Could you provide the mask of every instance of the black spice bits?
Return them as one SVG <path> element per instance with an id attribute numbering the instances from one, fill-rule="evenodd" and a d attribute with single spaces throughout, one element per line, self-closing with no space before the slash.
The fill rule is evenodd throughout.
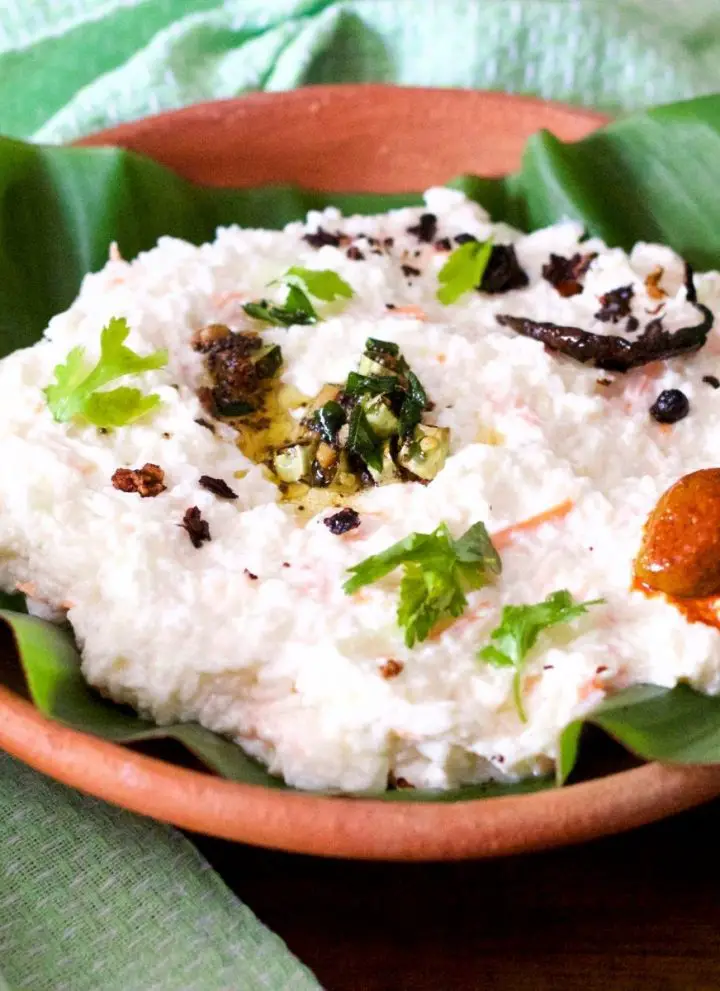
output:
<path id="1" fill-rule="evenodd" d="M 303 236 L 303 240 L 307 242 L 312 248 L 320 248 L 324 246 L 329 246 L 338 247 L 341 243 L 341 234 L 337 232 L 333 234 L 324 230 L 320 227 L 313 233 L 308 233 Z"/>
<path id="2" fill-rule="evenodd" d="M 254 332 L 232 332 L 226 325 L 212 324 L 195 332 L 191 339 L 191 347 L 197 352 L 205 355 L 205 366 L 214 384 L 213 388 L 204 385 L 197 393 L 201 406 L 210 416 L 236 417 L 252 412 L 260 405 L 269 382 L 282 363 L 282 354 L 279 346 L 269 348 L 264 346 L 262 337 Z"/>
<path id="3" fill-rule="evenodd" d="M 707 375 L 702 377 L 702 381 L 709 386 L 714 389 L 720 388 L 720 379 L 713 375 Z"/>
<path id="4" fill-rule="evenodd" d="M 407 233 L 416 236 L 419 241 L 425 243 L 431 243 L 435 238 L 437 231 L 437 216 L 431 213 L 423 213 L 420 217 L 419 224 L 407 228 Z"/>
<path id="5" fill-rule="evenodd" d="M 219 498 L 230 500 L 234 500 L 238 498 L 237 494 L 230 488 L 224 480 L 206 475 L 202 475 L 199 479 L 199 485 L 211 492 Z"/>
<path id="6" fill-rule="evenodd" d="M 323 522 L 333 535 L 341 535 L 354 529 L 360 526 L 360 517 L 357 511 L 347 506 L 331 516 L 323 518 Z"/>
<path id="7" fill-rule="evenodd" d="M 681 390 L 675 389 L 661 391 L 654 404 L 650 408 L 650 415 L 660 424 L 674 424 L 688 415 L 690 407 L 688 398 Z"/>
<path id="8" fill-rule="evenodd" d="M 352 245 L 346 250 L 346 255 L 348 259 L 358 261 L 364 260 L 365 256 L 356 245 Z"/>
<path id="9" fill-rule="evenodd" d="M 596 252 L 583 255 L 576 253 L 569 258 L 551 253 L 549 261 L 542 267 L 542 277 L 551 284 L 561 296 L 567 298 L 581 293 L 583 289 L 580 279 L 584 276 L 593 260 L 597 257 Z"/>
<path id="10" fill-rule="evenodd" d="M 394 772 L 390 771 L 388 775 L 388 782 L 387 786 L 390 791 L 406 789 L 414 789 L 415 786 L 411 784 L 408 780 L 403 777 L 396 777 Z"/>
<path id="11" fill-rule="evenodd" d="M 600 297 L 601 308 L 595 314 L 595 318 L 603 322 L 617 323 L 621 319 L 630 315 L 631 302 L 634 294 L 634 289 L 632 285 L 626 285 L 610 291 Z"/>
<path id="12" fill-rule="evenodd" d="M 193 547 L 198 548 L 202 547 L 203 543 L 211 541 L 211 536 L 208 522 L 202 518 L 200 510 L 196 505 L 187 509 L 183 517 L 182 523 L 178 525 L 185 530 L 188 535 Z"/>
<path id="13" fill-rule="evenodd" d="M 421 275 L 421 271 L 415 267 L 407 264 L 402 264 L 401 267 L 404 276 L 407 278 L 417 277 Z"/>
<path id="14" fill-rule="evenodd" d="M 490 294 L 499 294 L 526 287 L 529 283 L 529 278 L 520 265 L 513 245 L 493 245 L 492 250 L 479 287 L 481 291 Z"/>

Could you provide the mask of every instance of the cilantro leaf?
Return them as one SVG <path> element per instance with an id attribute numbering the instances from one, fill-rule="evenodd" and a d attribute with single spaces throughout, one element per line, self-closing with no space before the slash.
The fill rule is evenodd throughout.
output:
<path id="1" fill-rule="evenodd" d="M 541 632 L 552 626 L 573 620 L 586 613 L 589 607 L 603 603 L 603 598 L 580 603 L 574 602 L 571 593 L 566 590 L 558 590 L 549 595 L 543 602 L 530 605 L 508 605 L 503 608 L 499 626 L 491 633 L 491 639 L 495 643 L 486 646 L 479 651 L 478 657 L 496 667 L 514 667 L 513 696 L 520 719 L 526 723 L 527 718 L 522 699 L 522 677 L 527 656 L 534 646 Z"/>
<path id="2" fill-rule="evenodd" d="M 270 285 L 280 283 L 287 285 L 288 291 L 284 304 L 271 303 L 264 299 L 244 304 L 243 308 L 246 314 L 255 319 L 261 320 L 276 326 L 288 327 L 295 324 L 304 325 L 316 323 L 319 317 L 310 298 L 312 296 L 323 301 L 330 302 L 338 298 L 351 298 L 354 294 L 353 288 L 332 270 L 313 270 L 293 265 L 282 277 Z"/>
<path id="3" fill-rule="evenodd" d="M 464 243 L 453 251 L 438 274 L 438 279 L 441 285 L 436 294 L 439 301 L 446 305 L 456 302 L 461 295 L 479 286 L 492 253 L 492 238 L 484 242 L 471 241 Z"/>
<path id="4" fill-rule="evenodd" d="M 156 394 L 145 395 L 138 389 L 126 387 L 120 387 L 113 390 L 93 393 L 86 402 L 83 411 L 83 416 L 90 422 L 99 427 L 110 428 L 123 426 L 134 422 L 161 404 L 160 397 Z"/>
<path id="5" fill-rule="evenodd" d="M 482 523 L 476 523 L 457 541 L 453 539 L 446 525 L 442 523 L 431 534 L 413 533 L 380 553 L 372 556 L 349 569 L 350 577 L 343 587 L 347 595 L 384 577 L 402 565 L 404 570 L 401 582 L 397 613 L 398 625 L 405 630 L 405 643 L 409 647 L 427 638 L 432 628 L 439 619 L 460 616 L 467 605 L 465 591 L 480 588 L 501 569 L 500 560 Z"/>
<path id="6" fill-rule="evenodd" d="M 312 296 L 323 301 L 331 302 L 339 298 L 351 298 L 354 294 L 353 288 L 333 270 L 315 270 L 293 265 L 285 274 L 282 279 L 286 284 L 293 286 L 300 284 L 300 288 Z"/>
<path id="7" fill-rule="evenodd" d="M 467 603 L 461 586 L 447 570 L 442 568 L 435 570 L 416 563 L 410 563 L 405 565 L 400 587 L 400 595 L 397 613 L 398 623 L 405 631 L 405 642 L 408 647 L 425 640 L 439 617 L 446 616 L 456 617 L 461 615 Z"/>
<path id="8" fill-rule="evenodd" d="M 161 399 L 156 393 L 146 397 L 138 389 L 122 388 L 103 393 L 96 391 L 103 386 L 119 378 L 157 369 L 167 364 L 168 354 L 164 348 L 145 356 L 140 355 L 123 345 L 130 331 L 125 318 L 112 318 L 101 333 L 99 360 L 93 368 L 85 362 L 85 348 L 75 346 L 68 354 L 65 362 L 54 369 L 55 381 L 46 387 L 44 391 L 50 409 L 56 422 L 66 422 L 75 417 L 82 418 L 98 426 L 122 426 L 133 421 L 158 405 Z"/>
<path id="9" fill-rule="evenodd" d="M 454 542 L 454 547 L 458 565 L 470 587 L 482 587 L 483 581 L 481 585 L 475 586 L 471 583 L 479 576 L 485 574 L 500 575 L 502 568 L 500 557 L 483 523 L 479 522 L 471 526 L 460 539 Z"/>
<path id="10" fill-rule="evenodd" d="M 371 556 L 348 570 L 353 576 L 344 584 L 344 591 L 348 594 L 352 594 L 362 587 L 375 582 L 390 573 L 402 564 L 426 561 L 434 557 L 444 558 L 447 554 L 446 547 L 449 543 L 449 534 L 445 524 L 441 524 L 432 534 L 413 533 L 392 545 L 384 551 Z"/>
<path id="11" fill-rule="evenodd" d="M 362 406 L 358 403 L 353 409 L 350 417 L 347 444 L 348 450 L 357 455 L 370 467 L 382 472 L 382 442 L 375 436 Z"/>
<path id="12" fill-rule="evenodd" d="M 80 410 L 84 401 L 84 393 L 80 391 L 80 387 L 89 374 L 88 366 L 85 360 L 85 349 L 81 346 L 76 346 L 69 351 L 65 363 L 56 366 L 54 372 L 56 381 L 44 389 L 48 405 L 55 419 L 60 422 L 68 420 Z"/>

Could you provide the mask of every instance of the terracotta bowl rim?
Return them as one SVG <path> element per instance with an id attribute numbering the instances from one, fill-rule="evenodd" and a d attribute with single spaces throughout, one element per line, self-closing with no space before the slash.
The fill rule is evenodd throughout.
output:
<path id="1" fill-rule="evenodd" d="M 703 766 L 681 767 L 652 763 L 585 782 L 531 794 L 472 799 L 455 803 L 390 803 L 382 801 L 301 793 L 230 781 L 151 757 L 47 719 L 29 702 L 0 685 L 0 747 L 32 767 L 62 783 L 130 810 L 190 831 L 290 852 L 370 860 L 459 860 L 534 851 L 579 842 L 619 832 L 699 804 L 720 794 L 720 767 Z"/>
<path id="2" fill-rule="evenodd" d="M 146 115 L 138 119 L 109 126 L 70 143 L 75 146 L 111 145 L 138 131 L 138 126 L 150 127 L 157 122 L 181 123 L 206 118 L 209 114 L 222 116 L 231 115 L 251 103 L 272 105 L 282 101 L 289 103 L 305 103 L 310 98 L 322 99 L 381 98 L 399 91 L 423 99 L 434 99 L 439 97 L 450 102 L 474 101 L 478 98 L 501 106 L 511 102 L 514 106 L 537 110 L 540 115 L 550 109 L 559 113 L 583 118 L 600 126 L 613 120 L 607 113 L 530 95 L 461 87 L 449 88 L 366 82 L 358 83 L 311 84 L 286 91 L 254 91 L 241 96 L 202 101 L 185 106 Z"/>
<path id="3" fill-rule="evenodd" d="M 474 799 L 453 803 L 409 803 L 308 794 L 234 782 L 157 759 L 51 721 L 10 689 L 0 685 L 0 747 L 37 770 L 69 786 L 130 810 L 195 832 L 298 853 L 372 860 L 455 860 L 513 854 L 584 841 L 638 826 L 702 803 L 720 794 L 720 766 L 670 766 L 653 763 L 584 782 L 530 794 Z M 400 89 L 418 94 L 422 99 L 442 98 L 449 101 L 487 100 L 503 108 L 510 105 L 582 116 L 592 128 L 608 121 L 604 114 L 530 97 L 487 91 L 368 84 L 315 85 L 281 93 L 258 93 L 171 110 L 107 129 L 74 142 L 78 145 L 121 144 L 140 128 L 238 113 L 249 101 L 260 106 L 318 98 L 345 99 L 362 96 L 382 99 Z"/>

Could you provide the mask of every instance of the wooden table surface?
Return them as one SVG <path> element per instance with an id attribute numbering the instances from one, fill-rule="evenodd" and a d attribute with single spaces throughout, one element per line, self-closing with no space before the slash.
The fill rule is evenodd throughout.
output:
<path id="1" fill-rule="evenodd" d="M 470 863 L 414 865 L 340 862 L 269 852 L 200 837 L 191 837 L 227 882 L 269 927 L 314 971 L 326 991 L 606 991 L 713 991 L 720 989 L 720 800 L 707 806 L 634 832 L 579 847 L 501 860 Z"/>

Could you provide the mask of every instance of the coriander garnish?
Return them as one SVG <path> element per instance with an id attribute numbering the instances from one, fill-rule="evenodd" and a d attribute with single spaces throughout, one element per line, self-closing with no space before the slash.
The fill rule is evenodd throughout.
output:
<path id="1" fill-rule="evenodd" d="M 461 616 L 467 604 L 465 592 L 483 587 L 501 572 L 501 561 L 483 523 L 477 522 L 458 540 L 453 539 L 446 524 L 442 522 L 431 534 L 413 533 L 382 552 L 371 556 L 348 570 L 352 576 L 344 585 L 344 591 L 349 594 L 384 577 L 402 565 L 403 571 L 397 613 L 398 624 L 404 629 L 406 646 L 411 647 L 417 642 L 425 640 L 438 619 Z"/>
<path id="2" fill-rule="evenodd" d="M 158 394 L 144 395 L 138 388 L 122 387 L 107 391 L 98 391 L 103 386 L 123 377 L 161 368 L 167 364 L 168 352 L 164 348 L 142 357 L 123 344 L 131 331 L 125 318 L 112 318 L 100 334 L 100 357 L 94 368 L 87 364 L 84 347 L 76 346 L 69 351 L 64 364 L 57 365 L 54 370 L 55 382 L 47 386 L 44 391 L 48 405 L 56 422 L 66 422 L 74 418 L 87 421 L 99 427 L 108 428 L 124 426 L 133 422 L 158 406 L 161 401 Z"/>
<path id="3" fill-rule="evenodd" d="M 520 720 L 527 722 L 522 696 L 522 678 L 527 657 L 542 632 L 552 626 L 573 620 L 586 613 L 589 607 L 604 603 L 603 598 L 579 603 L 574 602 L 571 593 L 566 590 L 558 590 L 549 595 L 543 602 L 530 605 L 508 605 L 503 608 L 500 623 L 490 636 L 493 643 L 479 650 L 478 658 L 497 667 L 514 667 L 513 696 Z"/>
<path id="4" fill-rule="evenodd" d="M 484 242 L 472 241 L 465 241 L 451 253 L 437 276 L 441 285 L 436 294 L 439 301 L 446 305 L 456 302 L 464 293 L 480 287 L 481 282 L 492 252 L 492 238 Z"/>

